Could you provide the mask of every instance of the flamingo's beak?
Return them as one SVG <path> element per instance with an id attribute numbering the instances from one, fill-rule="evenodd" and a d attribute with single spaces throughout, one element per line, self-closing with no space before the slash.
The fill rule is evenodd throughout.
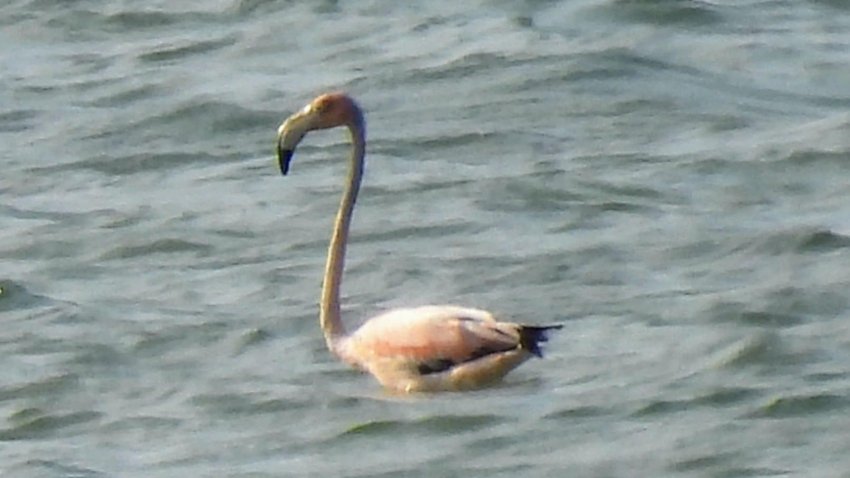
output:
<path id="1" fill-rule="evenodd" d="M 288 150 L 279 148 L 278 152 L 278 156 L 279 164 L 282 175 L 287 175 L 291 159 L 294 154 L 294 150 Z"/>
<path id="2" fill-rule="evenodd" d="M 289 172 L 289 166 L 295 150 L 298 144 L 303 138 L 307 132 L 314 128 L 316 116 L 312 107 L 308 105 L 300 111 L 287 118 L 283 124 L 278 128 L 278 137 L 277 150 L 280 169 L 282 174 L 285 175 Z"/>

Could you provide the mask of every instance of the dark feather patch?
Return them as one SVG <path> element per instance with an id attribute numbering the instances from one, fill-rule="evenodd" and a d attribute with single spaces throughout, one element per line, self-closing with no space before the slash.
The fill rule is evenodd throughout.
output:
<path id="1" fill-rule="evenodd" d="M 418 364 L 417 369 L 420 374 L 424 375 L 442 372 L 452 368 L 455 364 L 452 360 L 448 359 L 436 359 L 432 360 Z"/>
<path id="2" fill-rule="evenodd" d="M 519 344 L 519 348 L 527 350 L 532 354 L 538 357 L 542 357 L 542 351 L 539 344 L 548 340 L 547 331 L 562 328 L 562 324 L 552 326 L 520 326 L 519 331 L 520 337 Z M 425 375 L 444 372 L 459 364 L 450 359 L 443 358 L 420 362 L 417 366 L 417 370 L 421 375 Z M 470 362 L 489 355 L 497 353 L 506 352 L 515 348 L 515 346 L 501 349 L 484 347 L 476 350 L 467 358 L 461 362 Z M 498 329 L 493 329 L 498 332 L 506 335 L 504 332 Z M 471 319 L 460 318 L 460 320 L 475 320 Z"/>
<path id="3" fill-rule="evenodd" d="M 527 350 L 534 355 L 542 358 L 542 351 L 539 343 L 548 341 L 547 331 L 562 328 L 562 325 L 555 325 L 553 326 L 522 326 L 520 330 L 520 347 Z"/>

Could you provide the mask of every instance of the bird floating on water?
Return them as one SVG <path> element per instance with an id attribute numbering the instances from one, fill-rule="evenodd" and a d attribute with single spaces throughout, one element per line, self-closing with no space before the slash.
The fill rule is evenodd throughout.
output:
<path id="1" fill-rule="evenodd" d="M 547 341 L 547 332 L 562 325 L 534 326 L 496 320 L 492 314 L 483 310 L 450 305 L 439 305 L 394 309 L 370 319 L 353 332 L 347 333 L 341 319 L 340 290 L 347 241 L 354 207 L 362 179 L 366 146 L 364 114 L 358 104 L 345 93 L 322 94 L 290 117 L 279 127 L 277 148 L 281 173 L 286 176 L 296 147 L 308 132 L 342 126 L 349 130 L 352 143 L 347 180 L 331 236 L 320 302 L 320 323 L 328 348 L 344 362 L 370 373 L 386 388 L 402 392 L 463 390 L 479 388 L 500 380 L 509 372 L 533 356 L 542 357 L 540 343 Z"/>

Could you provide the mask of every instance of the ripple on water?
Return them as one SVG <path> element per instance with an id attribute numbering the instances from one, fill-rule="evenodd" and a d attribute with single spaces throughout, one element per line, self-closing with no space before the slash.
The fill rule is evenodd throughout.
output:
<path id="1" fill-rule="evenodd" d="M 740 302 L 726 301 L 721 301 L 712 305 L 707 312 L 714 320 L 734 322 L 745 325 L 758 326 L 775 329 L 778 328 L 789 327 L 803 323 L 803 318 L 799 315 L 790 313 L 784 310 L 771 311 L 759 310 L 752 310 L 752 305 Z"/>
<path id="2" fill-rule="evenodd" d="M 85 411 L 65 413 L 47 413 L 39 409 L 27 408 L 12 415 L 9 419 L 11 426 L 0 430 L 0 441 L 25 440 L 56 436 L 61 436 L 64 429 L 98 420 L 103 414 L 93 411 Z M 73 435 L 75 431 L 71 430 L 64 433 L 68 435 Z"/>
<path id="3" fill-rule="evenodd" d="M 771 331 L 761 331 L 739 340 L 727 347 L 719 353 L 720 357 L 717 361 L 717 367 L 722 368 L 740 369 L 751 367 L 760 367 L 766 370 L 774 370 L 783 365 L 796 366 L 801 358 L 789 350 L 779 334 Z"/>
<path id="4" fill-rule="evenodd" d="M 37 124 L 36 122 L 41 112 L 37 110 L 19 109 L 17 110 L 5 111 L 0 114 L 0 132 L 11 133 L 25 131 L 31 128 Z"/>
<path id="5" fill-rule="evenodd" d="M 182 253 L 193 252 L 201 256 L 207 255 L 212 248 L 210 245 L 181 239 L 158 239 L 147 243 L 133 246 L 120 246 L 107 251 L 101 255 L 101 260 L 128 259 L 159 254 Z"/>
<path id="6" fill-rule="evenodd" d="M 459 415 L 455 416 L 445 415 L 435 415 L 415 420 L 376 420 L 355 425 L 341 433 L 337 438 L 345 438 L 353 436 L 386 436 L 401 433 L 421 433 L 425 434 L 438 433 L 470 432 L 503 423 L 506 418 L 496 415 Z"/>
<path id="7" fill-rule="evenodd" d="M 207 135 L 254 131 L 267 131 L 271 129 L 268 134 L 272 139 L 273 129 L 268 125 L 275 125 L 280 119 L 280 114 L 248 109 L 236 103 L 221 101 L 204 97 L 192 99 L 174 106 L 169 111 L 156 113 L 134 124 L 130 130 L 158 130 L 165 126 L 181 131 L 186 131 L 189 135 L 192 131 L 202 134 L 205 139 Z"/>
<path id="8" fill-rule="evenodd" d="M 685 472 L 702 471 L 724 469 L 728 469 L 730 465 L 741 459 L 740 453 L 724 452 L 712 453 L 676 461 L 671 467 L 672 470 L 678 472 Z M 735 476 L 748 476 L 747 474 Z"/>
<path id="9" fill-rule="evenodd" d="M 190 400 L 191 405 L 201 408 L 211 416 L 238 415 L 246 416 L 255 415 L 287 413 L 296 413 L 300 410 L 309 409 L 313 404 L 312 400 L 305 398 L 267 398 L 261 394 L 249 393 L 206 393 L 193 396 Z"/>
<path id="10" fill-rule="evenodd" d="M 10 468 L 11 476 L 26 478 L 39 478 L 47 476 L 58 476 L 70 478 L 106 478 L 110 476 L 108 473 L 104 473 L 94 469 L 53 460 L 37 459 L 33 459 Z"/>
<path id="11" fill-rule="evenodd" d="M 751 297 L 748 303 L 736 300 L 720 300 L 710 305 L 705 313 L 714 321 L 732 322 L 742 325 L 760 327 L 766 329 L 777 330 L 805 324 L 814 316 L 825 317 L 834 317 L 841 314 L 846 310 L 848 298 L 836 289 L 843 289 L 840 285 L 833 286 L 829 285 L 818 288 L 802 289 L 794 286 L 769 288 L 765 291 L 759 291 L 759 296 Z"/>
<path id="12" fill-rule="evenodd" d="M 827 230 L 816 228 L 800 228 L 796 229 L 775 231 L 752 238 L 746 241 L 742 241 L 729 252 L 765 255 L 778 255 L 800 253 L 811 253 L 815 254 L 839 250 L 850 247 L 850 237 Z"/>
<path id="13" fill-rule="evenodd" d="M 822 392 L 824 393 L 797 394 L 775 397 L 748 415 L 753 418 L 780 418 L 801 417 L 817 415 L 824 413 L 841 413 L 847 410 L 850 405 L 850 398 L 844 395 Z"/>
<path id="14" fill-rule="evenodd" d="M 237 41 L 238 37 L 234 35 L 218 39 L 202 41 L 187 41 L 181 44 L 175 45 L 166 45 L 138 55 L 139 60 L 146 63 L 156 63 L 183 60 L 191 56 L 200 55 L 223 48 L 234 45 Z"/>
<path id="15" fill-rule="evenodd" d="M 35 171 L 45 174 L 68 171 L 76 171 L 82 169 L 88 169 L 114 177 L 146 172 L 164 171 L 188 165 L 200 160 L 197 154 L 174 152 L 161 153 L 154 155 L 147 153 L 120 155 L 100 155 L 80 160 L 70 164 L 61 164 L 39 168 Z"/>
<path id="16" fill-rule="evenodd" d="M 80 386 L 80 377 L 75 374 L 68 373 L 64 374 L 49 376 L 21 384 L 6 384 L 0 385 L 0 401 L 15 400 L 21 400 L 27 402 L 37 399 L 41 399 L 45 397 L 58 397 L 70 392 L 77 390 Z"/>
<path id="17" fill-rule="evenodd" d="M 760 396 L 763 392 L 757 389 L 744 387 L 725 387 L 707 391 L 703 394 L 686 399 L 672 400 L 655 400 L 636 410 L 632 415 L 636 417 L 646 417 L 693 410 L 700 407 L 704 407 L 713 409 L 729 407 L 750 401 L 756 397 Z"/>
<path id="18" fill-rule="evenodd" d="M 23 284 L 7 279 L 0 279 L 0 312 L 6 311 L 26 309 L 45 305 L 51 302 L 48 298 L 29 292 Z"/>

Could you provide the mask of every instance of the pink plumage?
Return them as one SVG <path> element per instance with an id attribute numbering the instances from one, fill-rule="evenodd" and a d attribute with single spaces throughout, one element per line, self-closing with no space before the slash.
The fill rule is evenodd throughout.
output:
<path id="1" fill-rule="evenodd" d="M 278 130 L 278 154 L 282 173 L 286 174 L 296 146 L 309 131 L 345 125 L 350 131 L 352 142 L 349 173 L 331 238 L 320 304 L 320 322 L 328 347 L 345 362 L 370 373 L 386 388 L 406 392 L 474 389 L 495 382 L 533 356 L 543 357 L 539 344 L 547 340 L 547 332 L 562 326 L 531 326 L 497 320 L 487 311 L 450 305 L 426 306 L 392 310 L 372 318 L 351 334 L 347 334 L 341 320 L 339 297 L 346 245 L 354 206 L 359 191 L 365 155 L 365 123 L 361 109 L 353 99 L 343 93 L 333 93 L 320 96 L 285 121 Z"/>

